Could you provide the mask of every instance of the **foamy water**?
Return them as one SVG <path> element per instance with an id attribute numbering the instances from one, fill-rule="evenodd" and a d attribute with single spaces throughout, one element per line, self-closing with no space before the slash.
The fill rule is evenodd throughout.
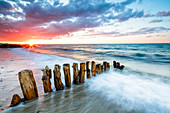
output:
<path id="1" fill-rule="evenodd" d="M 91 79 L 88 83 L 90 87 L 89 86 L 89 91 L 98 93 L 99 94 L 104 98 L 105 98 L 112 101 L 112 102 L 122 106 L 124 108 L 129 111 L 152 113 L 170 113 L 170 83 L 166 83 L 162 82 L 159 78 L 146 77 L 136 74 L 137 75 L 130 74 L 127 72 L 118 72 L 114 70 L 110 70 L 110 71 L 104 74 L 100 75 L 95 78 Z"/>

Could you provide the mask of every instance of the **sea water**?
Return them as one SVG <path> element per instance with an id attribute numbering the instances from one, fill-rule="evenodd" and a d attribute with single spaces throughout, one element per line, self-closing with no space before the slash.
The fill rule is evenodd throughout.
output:
<path id="1" fill-rule="evenodd" d="M 98 63 L 102 63 L 104 61 L 108 61 L 112 65 L 114 60 L 119 62 L 124 65 L 125 65 L 125 69 L 122 71 L 115 69 L 111 68 L 109 72 L 107 72 L 102 75 L 96 77 L 88 82 L 89 86 L 89 92 L 97 92 L 102 97 L 112 101 L 117 104 L 129 111 L 154 113 L 152 112 L 161 113 L 159 112 L 166 113 L 170 113 L 170 44 L 91 44 L 89 45 L 41 45 L 33 50 L 35 52 L 60 55 L 61 56 L 74 58 L 84 62 L 89 60 L 90 61 L 94 60 Z"/>

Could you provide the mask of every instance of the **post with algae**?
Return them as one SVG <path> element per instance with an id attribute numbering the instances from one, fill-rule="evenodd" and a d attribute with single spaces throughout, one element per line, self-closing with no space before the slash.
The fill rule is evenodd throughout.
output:
<path id="1" fill-rule="evenodd" d="M 50 80 L 52 77 L 51 68 L 50 70 L 48 66 L 45 67 L 45 68 L 47 76 L 49 76 Z"/>
<path id="2" fill-rule="evenodd" d="M 101 74 L 101 64 L 97 64 L 96 67 L 96 72 L 97 74 Z"/>
<path id="3" fill-rule="evenodd" d="M 89 66 L 89 61 L 87 61 L 86 64 L 86 66 L 87 78 L 91 78 Z"/>
<path id="4" fill-rule="evenodd" d="M 63 64 L 63 68 L 65 80 L 66 87 L 71 87 L 71 82 L 70 69 L 70 64 Z"/>
<path id="5" fill-rule="evenodd" d="M 73 67 L 72 65 L 73 69 L 73 82 L 74 84 L 78 84 L 79 82 L 79 76 L 78 63 L 73 63 Z"/>
<path id="6" fill-rule="evenodd" d="M 103 61 L 104 69 L 104 71 L 107 71 L 107 62 L 105 61 Z"/>
<path id="7" fill-rule="evenodd" d="M 54 72 L 54 83 L 56 90 L 56 91 L 61 90 L 65 89 L 64 88 L 64 86 L 61 80 L 61 71 L 60 73 L 61 66 L 57 64 L 54 66 L 53 74 Z"/>
<path id="8" fill-rule="evenodd" d="M 51 76 L 47 75 L 47 71 L 46 68 L 44 69 L 42 69 L 43 74 L 42 78 L 44 90 L 45 93 L 48 93 L 52 91 L 51 84 L 50 77 Z M 45 66 L 47 67 L 49 66 Z M 48 68 L 48 69 L 49 69 L 50 68 Z"/>
<path id="9" fill-rule="evenodd" d="M 80 63 L 80 70 L 79 81 L 80 83 L 84 83 L 85 75 L 85 63 Z"/>
<path id="10" fill-rule="evenodd" d="M 96 76 L 96 66 L 94 61 L 92 61 L 91 66 L 91 68 L 92 76 Z"/>
<path id="11" fill-rule="evenodd" d="M 24 98 L 25 100 L 29 100 L 33 98 L 38 97 L 38 92 L 35 80 L 33 74 L 32 70 L 31 70 L 25 69 L 27 70 L 23 70 L 18 73 L 18 77 L 19 77 L 20 84 Z"/>
<path id="12" fill-rule="evenodd" d="M 103 73 L 105 69 L 104 70 L 104 65 L 101 65 L 101 72 Z"/>

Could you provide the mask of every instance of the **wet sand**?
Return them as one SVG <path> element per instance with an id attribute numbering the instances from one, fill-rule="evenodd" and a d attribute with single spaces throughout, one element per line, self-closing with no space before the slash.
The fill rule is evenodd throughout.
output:
<path id="1" fill-rule="evenodd" d="M 37 112 L 42 113 L 56 113 L 54 112 L 61 113 L 103 113 L 107 112 L 108 113 L 132 113 L 135 111 L 126 111 L 119 106 L 118 106 L 110 101 L 109 101 L 104 98 L 103 98 L 96 93 L 88 92 L 88 85 L 84 84 L 80 84 L 82 85 L 75 85 L 70 89 L 66 89 L 62 91 L 53 92 L 49 94 L 45 95 L 31 101 L 23 103 L 20 105 L 16 107 L 11 108 L 4 112 L 12 113 L 25 112 L 35 113 Z"/>

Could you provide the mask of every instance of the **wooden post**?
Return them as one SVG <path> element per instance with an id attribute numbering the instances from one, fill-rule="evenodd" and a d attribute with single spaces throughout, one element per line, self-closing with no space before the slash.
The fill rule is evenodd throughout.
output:
<path id="1" fill-rule="evenodd" d="M 12 98 L 12 100 L 10 106 L 11 107 L 15 106 L 21 103 L 21 98 L 18 94 L 14 94 Z"/>
<path id="2" fill-rule="evenodd" d="M 80 83 L 84 83 L 85 75 L 85 63 L 80 63 L 80 72 L 79 81 Z"/>
<path id="3" fill-rule="evenodd" d="M 66 87 L 71 87 L 71 82 L 70 69 L 70 64 L 63 64 L 63 68 L 65 80 Z"/>
<path id="4" fill-rule="evenodd" d="M 116 68 L 116 61 L 113 61 L 113 67 Z"/>
<path id="5" fill-rule="evenodd" d="M 89 61 L 87 61 L 86 64 L 86 66 L 87 78 L 91 78 L 90 73 L 89 65 Z"/>
<path id="6" fill-rule="evenodd" d="M 33 98 L 38 97 L 38 92 L 35 80 L 33 74 L 34 73 L 30 70 L 23 70 L 18 73 L 19 77 L 18 75 L 20 83 L 23 95 L 25 99 L 25 100 L 29 100 Z"/>
<path id="7" fill-rule="evenodd" d="M 96 66 L 96 70 L 97 74 L 101 74 L 101 64 L 97 64 Z"/>
<path id="8" fill-rule="evenodd" d="M 118 61 L 116 64 L 116 68 L 120 69 L 118 68 L 120 68 L 120 63 Z"/>
<path id="9" fill-rule="evenodd" d="M 123 65 L 121 65 L 119 69 L 122 70 L 123 70 L 125 66 Z"/>
<path id="10" fill-rule="evenodd" d="M 47 93 L 52 91 L 50 79 L 50 76 L 47 75 L 47 70 L 46 69 L 42 69 L 43 73 L 42 80 L 43 82 L 44 92 Z"/>
<path id="11" fill-rule="evenodd" d="M 79 82 L 79 78 L 78 74 L 79 76 L 78 63 L 73 63 L 73 67 L 72 65 L 73 69 L 73 82 L 74 84 L 78 84 Z"/>
<path id="12" fill-rule="evenodd" d="M 49 76 L 50 80 L 52 78 L 51 69 L 50 70 L 48 66 L 45 67 L 45 68 L 47 76 Z"/>
<path id="13" fill-rule="evenodd" d="M 104 65 L 101 65 L 101 71 L 103 74 L 104 70 Z"/>
<path id="14" fill-rule="evenodd" d="M 105 72 L 107 69 L 107 62 L 105 61 L 103 61 L 104 69 Z"/>
<path id="15" fill-rule="evenodd" d="M 93 76 L 96 76 L 96 66 L 94 61 L 92 61 L 91 66 L 91 71 Z"/>
<path id="16" fill-rule="evenodd" d="M 107 61 L 107 69 L 109 70 L 110 69 L 110 65 Z"/>
<path id="17" fill-rule="evenodd" d="M 56 91 L 61 90 L 65 89 L 64 88 L 64 86 L 61 80 L 61 71 L 60 73 L 61 66 L 57 64 L 56 64 L 53 71 L 54 75 L 54 83 L 56 90 Z"/>

